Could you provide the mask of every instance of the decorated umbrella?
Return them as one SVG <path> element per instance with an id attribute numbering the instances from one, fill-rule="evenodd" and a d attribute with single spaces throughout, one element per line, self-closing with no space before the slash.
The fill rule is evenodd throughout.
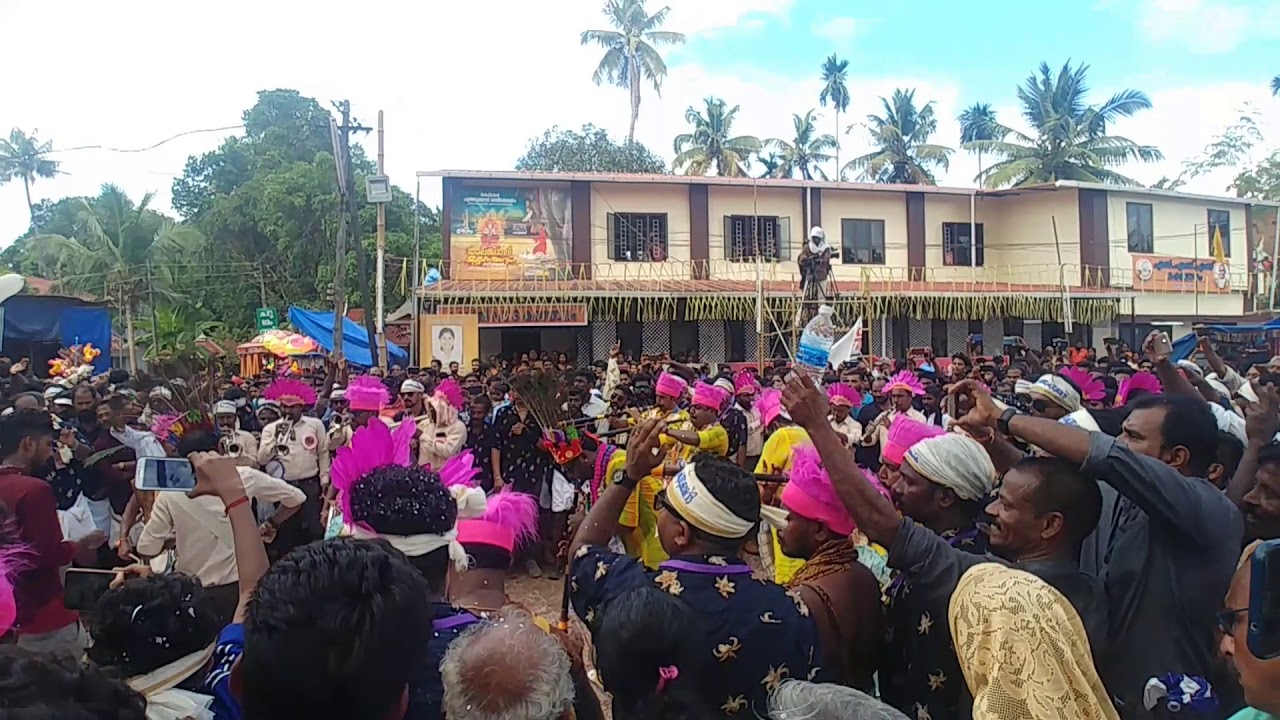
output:
<path id="1" fill-rule="evenodd" d="M 248 377 L 256 376 L 264 370 L 276 370 L 277 358 L 290 360 L 288 367 L 298 366 L 295 375 L 302 367 L 294 361 L 301 356 L 314 355 L 320 352 L 320 346 L 314 339 L 297 333 L 277 329 L 268 331 L 257 336 L 250 341 L 236 347 L 241 363 L 241 375 Z"/>

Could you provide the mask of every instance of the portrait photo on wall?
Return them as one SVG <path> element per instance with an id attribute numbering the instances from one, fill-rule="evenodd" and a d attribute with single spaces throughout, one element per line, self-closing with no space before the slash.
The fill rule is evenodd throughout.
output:
<path id="1" fill-rule="evenodd" d="M 479 358 L 479 347 L 480 337 L 478 319 L 475 314 L 460 314 L 425 314 L 419 316 L 418 361 L 424 366 L 437 360 L 446 371 L 453 362 L 463 368 L 469 368 L 472 361 Z"/>
<path id="2" fill-rule="evenodd" d="M 446 367 L 455 362 L 461 364 L 463 360 L 463 330 L 461 325 L 438 325 L 432 328 L 432 359 L 438 361 Z"/>

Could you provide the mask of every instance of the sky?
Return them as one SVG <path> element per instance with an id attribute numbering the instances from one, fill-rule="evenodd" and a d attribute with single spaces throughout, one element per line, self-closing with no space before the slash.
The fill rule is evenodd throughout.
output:
<path id="1" fill-rule="evenodd" d="M 64 174 L 33 186 L 35 199 L 94 194 L 103 183 L 116 183 L 134 197 L 154 191 L 154 208 L 169 211 L 170 186 L 190 155 L 211 151 L 233 130 L 190 132 L 237 125 L 259 89 L 292 88 L 323 101 L 350 99 L 356 117 L 368 126 L 384 110 L 386 161 L 391 180 L 414 193 L 417 170 L 510 170 L 531 139 L 553 125 L 577 128 L 588 121 L 624 137 L 629 114 L 626 90 L 594 86 L 590 77 L 603 51 L 579 44 L 582 29 L 606 29 L 601 0 L 486 0 L 478 3 L 394 0 L 363 7 L 326 0 L 221 0 L 217 3 L 146 0 L 106 3 L 83 0 L 2 0 L 0 7 L 7 67 L 0 77 L 0 132 L 16 126 L 53 142 Z M 1246 102 L 1260 112 L 1272 147 L 1280 143 L 1280 98 L 1270 97 L 1268 82 L 1280 69 L 1280 3 L 1270 0 L 1079 0 L 1073 3 L 925 0 L 904 4 L 846 0 L 666 0 L 671 9 L 665 28 L 687 34 L 686 45 L 664 49 L 669 71 L 660 95 L 644 90 L 636 138 L 669 160 L 674 136 L 686 129 L 684 110 L 711 94 L 741 106 L 734 131 L 763 138 L 791 136 L 792 114 L 818 109 L 820 128 L 840 135 L 845 159 L 869 150 L 863 120 L 896 88 L 915 88 L 917 101 L 932 101 L 940 123 L 933 142 L 958 147 L 958 112 L 973 102 L 990 102 L 1003 122 L 1021 128 L 1015 89 L 1040 63 L 1087 62 L 1094 103 L 1125 87 L 1146 91 L 1155 107 L 1117 124 L 1113 132 L 1162 149 L 1166 161 L 1123 170 L 1146 184 L 1173 174 L 1238 116 Z M 833 52 L 850 62 L 851 109 L 837 127 L 834 113 L 818 106 L 821 61 Z M 25 231 L 29 221 L 21 184 L 0 185 L 0 247 Z M 972 188 L 978 160 L 958 150 L 939 183 Z M 1225 195 L 1230 172 L 1193 180 L 1187 191 Z M 422 200 L 439 204 L 440 180 L 423 179 Z"/>

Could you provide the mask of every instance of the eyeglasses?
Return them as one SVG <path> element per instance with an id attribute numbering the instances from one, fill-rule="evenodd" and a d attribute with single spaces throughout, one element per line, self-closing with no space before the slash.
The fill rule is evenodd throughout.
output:
<path id="1" fill-rule="evenodd" d="M 687 522 L 680 514 L 673 509 L 665 499 L 665 491 L 656 494 L 654 500 L 654 505 L 655 513 L 665 509 L 675 519 L 682 522 Z"/>
<path id="2" fill-rule="evenodd" d="M 1239 623 L 1239 618 L 1242 613 L 1248 612 L 1249 608 L 1244 608 L 1225 610 L 1216 614 L 1216 619 L 1218 627 L 1225 635 L 1232 635 L 1236 627 Z"/>
<path id="3" fill-rule="evenodd" d="M 1051 405 L 1046 401 L 1037 399 L 1031 402 L 1031 408 L 1036 412 L 1043 413 L 1048 411 Z"/>

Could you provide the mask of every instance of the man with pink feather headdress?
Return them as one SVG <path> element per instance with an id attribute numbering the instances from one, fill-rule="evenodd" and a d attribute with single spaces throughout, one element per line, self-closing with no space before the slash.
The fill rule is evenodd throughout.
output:
<path id="1" fill-rule="evenodd" d="M 263 427 L 257 460 L 269 474 L 275 474 L 301 489 L 307 497 L 302 509 L 282 524 L 270 549 L 273 558 L 281 557 L 294 548 L 321 538 L 323 533 L 322 516 L 322 494 L 330 480 L 330 458 L 328 433 L 320 419 L 303 415 L 305 410 L 315 404 L 316 394 L 310 385 L 289 377 L 280 377 L 265 389 L 263 397 L 279 404 L 283 417 Z"/>
<path id="2" fill-rule="evenodd" d="M 426 418 L 418 421 L 417 460 L 420 465 L 440 468 L 451 458 L 461 452 L 467 437 L 466 425 L 459 419 L 459 411 L 466 406 L 466 396 L 461 387 L 450 377 L 438 382 L 434 393 L 426 401 Z"/>
<path id="3" fill-rule="evenodd" d="M 761 389 L 754 374 L 744 369 L 734 374 L 734 410 L 742 413 L 746 419 L 747 431 L 745 468 L 752 471 L 759 461 L 764 442 L 764 429 L 759 410 L 755 406 L 755 400 Z"/>
<path id="4" fill-rule="evenodd" d="M 880 414 L 864 431 L 859 443 L 866 447 L 880 447 L 883 452 L 888 431 L 894 419 L 901 415 L 923 424 L 927 422 L 925 416 L 913 407 L 914 398 L 925 394 L 925 389 L 913 372 L 909 370 L 903 370 L 888 378 L 883 391 L 889 400 L 889 407 Z"/>
<path id="5" fill-rule="evenodd" d="M 852 448 L 863 435 L 862 425 L 850 415 L 854 408 L 862 408 L 863 400 L 863 394 L 853 386 L 842 383 L 835 383 L 827 388 L 828 400 L 831 411 L 830 422 L 832 427 L 846 445 Z"/>
<path id="6" fill-rule="evenodd" d="M 727 432 L 719 421 L 721 412 L 730 399 L 728 393 L 714 385 L 699 381 L 693 387 L 692 400 L 688 411 L 691 428 L 668 428 L 665 434 L 677 443 L 669 452 L 663 475 L 674 476 L 697 452 L 707 452 L 723 456 L 728 453 L 729 441 Z"/>
<path id="7" fill-rule="evenodd" d="M 329 433 L 329 449 L 335 452 L 339 448 L 349 444 L 355 431 L 379 416 L 389 403 L 390 395 L 384 383 L 374 376 L 364 375 L 352 379 L 344 394 L 348 407 L 345 422 L 333 426 Z"/>

